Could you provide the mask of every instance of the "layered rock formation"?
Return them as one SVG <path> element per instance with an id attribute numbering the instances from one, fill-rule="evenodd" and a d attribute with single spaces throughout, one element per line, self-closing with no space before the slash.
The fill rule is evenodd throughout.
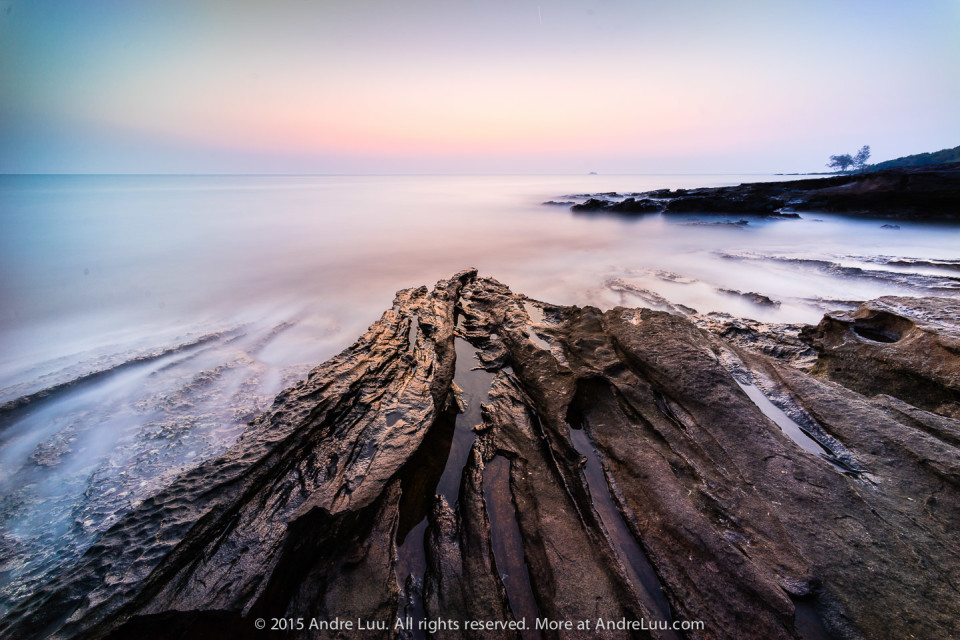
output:
<path id="1" fill-rule="evenodd" d="M 900 219 L 956 221 L 960 218 L 960 163 L 925 167 L 888 169 L 869 173 L 783 182 L 749 183 L 728 187 L 666 190 L 626 194 L 611 193 L 579 195 L 581 201 L 572 205 L 571 209 L 578 212 L 605 212 L 626 215 L 638 215 L 650 213 L 681 214 L 729 214 L 770 217 L 799 217 L 797 212 L 810 211 Z"/>
<path id="2" fill-rule="evenodd" d="M 947 298 L 907 298 L 890 296 L 862 304 L 853 313 L 835 312 L 826 314 L 818 326 L 804 329 L 799 337 L 818 351 L 818 361 L 814 371 L 864 394 L 884 393 L 905 400 L 918 407 L 960 419 L 960 301 Z"/>
<path id="3" fill-rule="evenodd" d="M 554 307 L 513 294 L 506 286 L 468 270 L 433 288 L 407 289 L 358 342 L 283 393 L 227 453 L 192 470 L 112 527 L 78 563 L 13 610 L 0 624 L 4 638 L 265 637 L 253 621 L 280 617 L 353 622 L 355 631 L 292 629 L 288 637 L 536 638 L 943 638 L 960 636 L 960 559 L 954 539 L 960 520 L 960 426 L 956 420 L 908 403 L 916 396 L 864 395 L 840 376 L 838 331 L 890 348 L 837 317 L 809 338 L 823 359 L 819 378 L 791 365 L 806 347 L 794 339 L 783 358 L 754 349 L 777 333 L 745 327 L 765 339 L 730 341 L 664 311 Z M 597 621 L 642 621 L 646 628 L 596 630 Z M 458 628 L 430 632 L 417 621 L 456 621 Z M 956 348 L 944 340 L 942 361 L 956 370 Z M 414 629 L 393 630 L 397 618 L 414 620 Z M 696 628 L 663 630 L 674 622 L 695 622 Z M 535 619 L 551 620 L 554 628 L 537 630 Z M 358 622 L 386 628 L 356 632 Z M 920 300 L 915 315 L 938 304 Z M 468 621 L 483 622 L 491 630 L 470 629 Z"/>

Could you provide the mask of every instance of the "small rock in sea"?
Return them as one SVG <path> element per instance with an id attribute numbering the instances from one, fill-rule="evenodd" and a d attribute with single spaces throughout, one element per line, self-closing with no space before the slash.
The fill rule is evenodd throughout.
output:
<path id="1" fill-rule="evenodd" d="M 781 305 L 780 301 L 774 300 L 767 296 L 756 292 L 742 292 L 738 290 L 722 288 L 717 290 L 724 294 L 739 296 L 755 304 L 763 306 L 779 307 Z"/>

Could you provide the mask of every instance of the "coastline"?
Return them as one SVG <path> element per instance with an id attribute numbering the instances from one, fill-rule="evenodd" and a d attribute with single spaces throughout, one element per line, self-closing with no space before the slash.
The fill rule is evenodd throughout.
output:
<path id="1" fill-rule="evenodd" d="M 636 193 L 579 194 L 574 197 L 581 201 L 572 203 L 571 210 L 578 212 L 605 212 L 628 215 L 638 215 L 654 213 L 673 214 L 695 213 L 708 215 L 727 214 L 773 217 L 798 217 L 800 212 L 838 213 L 843 215 L 898 220 L 916 220 L 946 222 L 960 222 L 960 162 L 946 165 L 885 169 L 879 171 L 783 182 L 743 183 L 739 186 L 649 191 Z M 568 204 L 554 201 L 545 204 Z"/>
<path id="2" fill-rule="evenodd" d="M 817 327 L 745 326 L 735 320 L 704 331 L 679 316 L 644 309 L 560 307 L 519 295 L 470 269 L 428 288 L 400 290 L 393 305 L 358 342 L 282 393 L 225 454 L 190 471 L 116 523 L 72 568 L 14 608 L 0 629 L 17 637 L 34 638 L 56 629 L 60 637 L 159 637 L 206 628 L 237 637 L 257 637 L 254 619 L 356 620 L 371 637 L 393 638 L 395 619 L 460 621 L 439 637 L 466 637 L 469 624 L 518 636 L 535 622 L 515 612 L 534 611 L 540 628 L 591 621 L 625 621 L 622 629 L 669 629 L 673 620 L 703 623 L 689 637 L 843 638 L 954 634 L 960 613 L 946 574 L 958 570 L 949 532 L 957 530 L 960 414 L 957 302 L 931 298 L 890 298 L 864 304 L 854 313 L 828 314 Z M 470 437 L 459 490 L 447 498 L 432 498 L 437 469 L 422 460 L 446 459 L 450 430 Z M 400 563 L 397 522 L 424 522 L 422 563 Z M 487 379 L 470 399 L 457 390 L 464 366 L 483 369 Z M 525 592 L 501 574 L 508 557 L 519 557 L 530 590 Z M 482 401 L 478 424 L 451 426 L 450 419 Z M 504 538 L 504 508 L 515 515 L 517 536 Z M 310 637 L 334 638 L 344 627 L 327 624 Z M 509 483 L 491 474 L 498 465 L 508 470 Z M 398 566 L 418 567 L 410 577 L 397 574 Z M 475 350 L 475 363 L 457 361 Z M 608 491 L 612 510 L 600 506 Z"/>
<path id="3" fill-rule="evenodd" d="M 841 548 L 866 544 L 849 530 L 828 529 L 842 544 L 819 551 L 795 540 L 798 534 L 816 541 L 834 511 L 850 511 L 861 528 L 881 527 L 886 546 L 910 539 L 911 553 L 942 562 L 942 537 L 924 538 L 908 523 L 924 517 L 929 527 L 950 527 L 954 496 L 932 486 L 956 477 L 950 458 L 957 444 L 956 261 L 943 256 L 865 256 L 872 269 L 805 257 L 714 249 L 729 264 L 797 267 L 945 295 L 860 301 L 822 298 L 833 309 L 817 324 L 758 321 L 746 314 L 704 313 L 639 285 L 640 276 L 680 289 L 711 284 L 667 269 L 626 269 L 601 285 L 621 299 L 618 307 L 553 305 L 518 294 L 471 269 L 435 286 L 399 291 L 393 307 L 358 341 L 290 387 L 304 369 L 287 371 L 277 399 L 249 397 L 251 408 L 237 414 L 242 437 L 119 514 L 74 564 L 65 564 L 0 620 L 0 630 L 30 638 L 59 625 L 63 637 L 159 637 L 172 630 L 256 637 L 252 615 L 291 610 L 341 632 L 335 621 L 364 621 L 364 632 L 393 638 L 391 619 L 452 616 L 524 635 L 522 627 L 563 632 L 568 621 L 625 621 L 622 630 L 661 631 L 671 621 L 697 621 L 709 626 L 687 637 L 722 637 L 731 616 L 756 616 L 756 633 L 772 637 L 878 637 L 858 556 Z M 803 191 L 817 196 L 861 182 L 796 181 L 575 196 L 611 203 L 595 210 L 624 215 L 615 207 L 654 199 L 665 215 L 743 216 L 751 221 L 699 227 L 672 225 L 681 234 L 719 235 L 726 243 L 801 214 L 770 206 Z M 20 395 L 0 407 L 8 425 L 134 367 L 219 342 L 248 339 L 255 358 L 261 340 L 227 332 L 137 358 L 113 368 Z M 147 439 L 192 437 L 192 404 L 219 372 L 202 372 L 175 394 L 176 405 Z M 712 290 L 756 313 L 773 313 L 785 303 L 771 290 L 719 285 Z M 75 435 L 71 430 L 40 444 L 30 460 L 52 472 L 69 455 Z M 931 615 L 930 630 L 950 628 L 952 611 L 935 593 L 942 615 L 910 596 L 898 596 L 884 605 Z M 603 615 L 593 619 L 572 593 L 555 593 L 564 571 L 576 572 L 561 579 L 605 601 Z M 691 566 L 676 554 L 677 539 L 655 526 L 685 531 L 706 542 Z M 758 495 L 756 460 L 796 474 Z M 898 453 L 878 457 L 855 426 L 868 420 L 883 425 L 868 437 L 887 441 Z M 884 563 L 890 587 L 937 579 Z M 568 568 L 543 545 L 547 530 L 553 546 L 579 549 L 585 560 Z M 928 494 L 922 515 L 905 509 L 907 479 Z M 745 420 L 749 431 L 722 445 L 728 424 Z M 878 485 L 897 494 L 898 504 L 859 491 Z M 880 526 L 853 504 L 863 500 L 887 520 Z M 931 469 L 903 471 L 918 456 L 934 456 Z M 734 407 L 717 423 L 709 409 L 717 402 Z M 280 322 L 268 334 L 281 335 L 295 324 Z M 822 494 L 800 485 L 815 477 Z M 690 452 L 714 446 L 707 460 Z M 548 468 L 555 479 L 530 474 Z M 637 420 L 653 428 L 634 433 Z M 786 569 L 772 558 L 791 558 Z M 149 402 L 170 402 L 160 393 Z"/>

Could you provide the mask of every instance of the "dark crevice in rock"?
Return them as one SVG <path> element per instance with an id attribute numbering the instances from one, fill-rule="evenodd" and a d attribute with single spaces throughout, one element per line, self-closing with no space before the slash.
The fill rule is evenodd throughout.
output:
<path id="1" fill-rule="evenodd" d="M 795 608 L 795 616 L 794 620 L 798 635 L 803 640 L 832 640 L 836 637 L 828 631 L 814 603 L 809 598 L 805 598 L 790 596 Z"/>
<path id="2" fill-rule="evenodd" d="M 602 525 L 605 538 L 609 542 L 629 580 L 640 596 L 646 607 L 657 620 L 673 621 L 668 603 L 659 580 L 652 565 L 624 519 L 619 507 L 614 500 L 603 466 L 588 432 L 589 424 L 584 412 L 594 401 L 594 396 L 611 392 L 594 382 L 580 387 L 567 415 L 570 422 L 570 438 L 582 458 L 580 463 L 581 471 L 592 503 Z"/>
<path id="3" fill-rule="evenodd" d="M 479 367 L 479 363 L 475 355 L 476 349 L 465 340 L 457 337 L 455 341 L 457 364 L 454 382 L 459 390 L 460 412 L 456 419 L 449 455 L 435 491 L 454 505 L 460 492 L 461 479 L 472 446 L 476 438 L 474 428 L 481 423 L 481 404 L 486 400 L 494 375 Z"/>
<path id="4" fill-rule="evenodd" d="M 397 580 L 402 592 L 399 614 L 400 619 L 411 618 L 417 627 L 404 636 L 417 639 L 426 637 L 419 624 L 427 619 L 423 596 L 424 581 L 428 566 L 424 544 L 428 517 L 436 496 L 442 497 L 449 504 L 456 506 L 469 455 L 476 438 L 474 427 L 480 424 L 482 402 L 486 399 L 494 376 L 485 370 L 473 367 L 478 363 L 474 348 L 465 339 L 454 337 L 456 360 L 454 372 L 454 389 L 449 402 L 450 410 L 443 413 L 425 437 L 424 442 L 407 464 L 402 475 L 403 496 L 399 506 L 399 524 L 396 537 Z"/>
<path id="5" fill-rule="evenodd" d="M 433 504 L 433 498 L 449 456 L 455 425 L 459 410 L 452 396 L 446 411 L 442 412 L 425 437 L 423 444 L 410 459 L 401 474 L 401 489 L 402 493 L 399 509 L 399 520 L 397 534 L 397 544 L 404 544 L 407 534 L 428 516 Z"/>
<path id="6" fill-rule="evenodd" d="M 860 326 L 855 324 L 850 328 L 859 336 L 865 339 L 876 342 L 892 343 L 899 340 L 900 336 L 886 331 L 880 330 L 867 326 Z"/>
<path id="7" fill-rule="evenodd" d="M 410 323 L 407 340 L 408 344 L 408 352 L 413 352 L 415 348 L 420 329 L 419 320 L 417 315 L 410 316 Z"/>
<path id="8" fill-rule="evenodd" d="M 447 462 L 453 440 L 459 408 L 451 393 L 446 410 L 442 412 L 425 437 L 423 444 L 410 459 L 401 474 L 401 497 L 398 507 L 398 523 L 395 537 L 396 579 L 401 590 L 399 615 L 402 619 L 411 618 L 417 626 L 408 636 L 419 640 L 425 637 L 418 623 L 426 618 L 423 600 L 424 581 L 427 568 L 425 541 L 428 519 L 439 483 Z"/>
<path id="9" fill-rule="evenodd" d="M 891 313 L 883 311 L 855 318 L 851 328 L 859 336 L 875 342 L 894 343 L 900 340 L 906 332 L 915 325 L 909 320 Z"/>
<path id="10" fill-rule="evenodd" d="M 490 521 L 491 541 L 497 571 L 506 591 L 510 609 L 516 621 L 524 620 L 528 629 L 520 634 L 524 640 L 541 637 L 540 633 L 533 628 L 539 615 L 539 610 L 531 585 L 529 571 L 525 558 L 522 536 L 517 521 L 513 496 L 510 486 L 511 464 L 509 458 L 498 455 L 486 463 L 483 475 L 483 491 L 485 507 Z"/>

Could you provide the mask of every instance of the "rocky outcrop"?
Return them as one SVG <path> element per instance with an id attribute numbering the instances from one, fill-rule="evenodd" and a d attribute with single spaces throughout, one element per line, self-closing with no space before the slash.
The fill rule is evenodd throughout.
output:
<path id="1" fill-rule="evenodd" d="M 111 528 L 80 562 L 16 607 L 0 624 L 3 637 L 165 638 L 201 636 L 266 637 L 253 626 L 257 618 L 317 619 L 328 628 L 287 631 L 288 637 L 453 638 L 829 638 L 950 637 L 960 634 L 959 564 L 954 535 L 960 521 L 960 427 L 956 420 L 926 411 L 891 395 L 871 397 L 699 328 L 684 317 L 646 309 L 557 307 L 528 299 L 467 270 L 433 288 L 407 289 L 359 341 L 280 395 L 227 453 L 186 473 Z M 420 621 L 456 621 L 457 629 L 418 629 Z M 777 333 L 749 326 L 760 345 Z M 352 621 L 353 632 L 329 628 L 330 621 Z M 394 630 L 397 618 L 414 620 L 414 629 Z M 535 630 L 536 619 L 551 620 L 554 628 Z"/>
<path id="2" fill-rule="evenodd" d="M 771 307 L 779 307 L 781 303 L 777 300 L 774 300 L 767 296 L 756 292 L 742 292 L 738 290 L 723 288 L 719 288 L 718 291 L 731 296 L 739 297 L 756 305 Z"/>
<path id="3" fill-rule="evenodd" d="M 665 189 L 623 196 L 619 194 L 584 194 L 585 201 L 571 206 L 574 212 L 606 212 L 633 215 L 662 212 L 666 214 L 710 214 L 792 218 L 799 217 L 798 211 L 829 212 L 884 218 L 954 221 L 960 220 L 960 163 L 923 167 L 890 169 L 868 173 L 783 182 L 749 183 L 728 187 L 669 190 Z"/>
<path id="4" fill-rule="evenodd" d="M 783 204 L 780 199 L 764 193 L 742 193 L 731 190 L 725 192 L 711 193 L 701 193 L 698 191 L 670 199 L 665 208 L 666 213 L 690 213 L 713 212 L 727 214 L 739 214 L 768 216 L 776 214 Z"/>
<path id="5" fill-rule="evenodd" d="M 797 324 L 767 323 L 745 318 L 738 318 L 721 312 L 713 312 L 695 316 L 690 319 L 699 327 L 718 336 L 728 343 L 747 351 L 760 353 L 774 358 L 804 371 L 810 371 L 817 362 L 817 352 L 801 338 L 801 333 L 808 325 Z"/>
<path id="6" fill-rule="evenodd" d="M 595 198 L 589 198 L 585 202 L 571 205 L 571 210 L 578 212 L 596 212 L 601 211 L 624 214 L 638 214 L 655 213 L 663 211 L 665 206 L 663 202 L 649 198 L 643 198 L 639 200 L 633 197 L 627 197 L 621 200 L 614 201 Z"/>
<path id="7" fill-rule="evenodd" d="M 882 393 L 902 399 L 920 408 L 960 419 L 960 301 L 947 298 L 884 297 L 863 304 L 853 312 L 834 312 L 826 314 L 818 326 L 805 329 L 800 337 L 817 351 L 818 357 L 814 372 L 867 395 Z"/>

